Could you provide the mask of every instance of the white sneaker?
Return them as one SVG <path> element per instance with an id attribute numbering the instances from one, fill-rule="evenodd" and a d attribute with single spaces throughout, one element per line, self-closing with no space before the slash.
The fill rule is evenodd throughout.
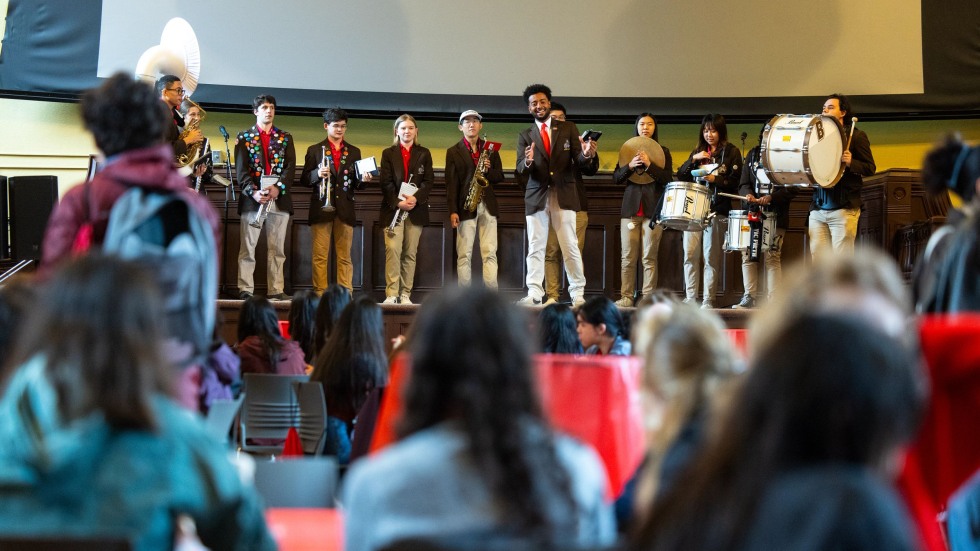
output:
<path id="1" fill-rule="evenodd" d="M 519 300 L 514 303 L 520 305 L 541 305 L 541 300 L 528 295 Z"/>
<path id="2" fill-rule="evenodd" d="M 393 296 L 389 296 L 381 303 L 384 304 L 398 304 L 398 297 Z"/>
<path id="3" fill-rule="evenodd" d="M 683 301 L 684 304 L 697 304 L 697 302 L 696 298 L 685 298 Z"/>
<path id="4" fill-rule="evenodd" d="M 407 295 L 402 295 L 399 300 L 399 303 L 403 305 L 410 305 L 415 304 L 409 299 L 411 298 Z"/>
<path id="5" fill-rule="evenodd" d="M 554 298 L 548 298 L 542 305 L 546 306 L 559 303 L 558 302 L 558 300 Z"/>
<path id="6" fill-rule="evenodd" d="M 618 307 L 631 307 L 634 305 L 633 301 L 630 297 L 624 296 L 614 303 Z"/>
<path id="7" fill-rule="evenodd" d="M 583 296 L 579 296 L 577 297 L 573 297 L 572 300 L 572 308 L 577 308 L 581 306 L 586 302 Z"/>

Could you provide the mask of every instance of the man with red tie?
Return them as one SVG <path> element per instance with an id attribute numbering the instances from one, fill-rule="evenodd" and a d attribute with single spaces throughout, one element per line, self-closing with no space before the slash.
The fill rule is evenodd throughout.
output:
<path id="1" fill-rule="evenodd" d="M 592 141 L 581 143 L 576 125 L 571 122 L 558 120 L 551 115 L 551 89 L 543 84 L 532 84 L 524 90 L 523 97 L 535 121 L 534 125 L 518 135 L 516 173 L 525 190 L 525 212 L 528 234 L 527 278 L 528 294 L 518 304 L 540 304 L 545 294 L 542 284 L 544 279 L 544 259 L 550 222 L 557 235 L 569 282 L 569 291 L 574 307 L 584 303 L 585 276 L 576 234 L 576 212 L 581 210 L 581 201 L 575 179 L 575 166 L 587 166 L 596 153 L 596 144 Z"/>

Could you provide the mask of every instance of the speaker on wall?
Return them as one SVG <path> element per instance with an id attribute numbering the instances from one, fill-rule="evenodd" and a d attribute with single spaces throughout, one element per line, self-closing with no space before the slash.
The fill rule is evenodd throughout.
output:
<path id="1" fill-rule="evenodd" d="M 39 260 L 41 256 L 41 244 L 48 219 L 58 199 L 57 176 L 17 176 L 8 178 L 9 200 L 11 227 L 10 233 L 11 249 L 11 257 L 17 261 L 29 259 Z"/>
<path id="2" fill-rule="evenodd" d="M 0 175 L 0 259 L 6 259 L 10 257 L 9 252 L 8 223 L 9 224 L 7 204 L 7 177 Z"/>

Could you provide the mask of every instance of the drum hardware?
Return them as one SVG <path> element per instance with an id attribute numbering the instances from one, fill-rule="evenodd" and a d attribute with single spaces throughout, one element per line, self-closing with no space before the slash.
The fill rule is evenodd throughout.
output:
<path id="1" fill-rule="evenodd" d="M 662 148 L 659 143 L 652 139 L 644 136 L 636 136 L 626 141 L 620 150 L 619 159 L 619 164 L 621 167 L 628 166 L 634 157 L 641 151 L 645 152 L 650 159 L 651 163 L 662 169 L 665 164 L 665 155 Z M 648 184 L 654 181 L 653 177 L 644 170 L 637 171 L 634 168 L 634 172 L 629 177 L 630 182 L 636 184 Z"/>
<path id="2" fill-rule="evenodd" d="M 333 212 L 337 209 L 332 205 L 331 198 L 332 193 L 331 186 L 331 172 L 328 170 L 326 177 L 322 177 L 320 182 L 319 189 L 320 199 L 325 200 L 321 210 L 325 212 Z M 320 169 L 328 168 L 326 162 L 326 146 L 321 146 L 322 152 Z"/>

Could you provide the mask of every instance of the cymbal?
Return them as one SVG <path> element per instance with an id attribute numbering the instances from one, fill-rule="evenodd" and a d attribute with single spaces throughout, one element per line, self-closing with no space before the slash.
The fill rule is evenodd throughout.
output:
<path id="1" fill-rule="evenodd" d="M 653 139 L 642 136 L 637 136 L 630 139 L 625 142 L 620 151 L 619 158 L 619 166 L 627 166 L 636 154 L 640 151 L 646 152 L 652 163 L 663 169 L 665 162 L 665 156 L 662 147 Z M 653 177 L 646 172 L 634 173 L 629 176 L 630 182 L 637 184 L 647 184 L 653 182 Z"/>

